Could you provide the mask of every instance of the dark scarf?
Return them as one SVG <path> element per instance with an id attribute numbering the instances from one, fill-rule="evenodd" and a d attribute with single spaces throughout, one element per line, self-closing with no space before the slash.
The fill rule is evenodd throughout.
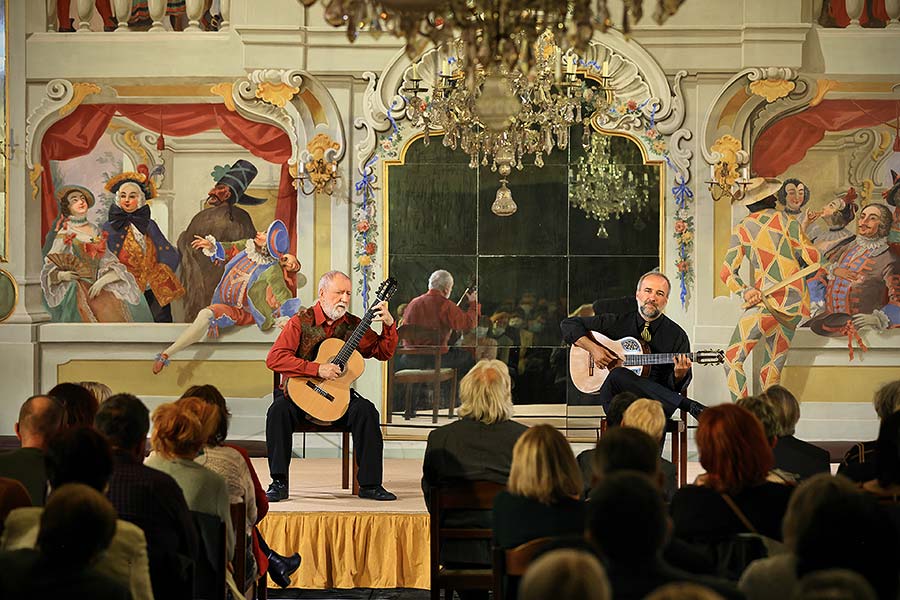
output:
<path id="1" fill-rule="evenodd" d="M 150 217 L 151 212 L 149 205 L 145 205 L 135 211 L 130 213 L 124 210 L 119 205 L 111 205 L 108 220 L 112 228 L 118 231 L 122 231 L 126 229 L 129 224 L 133 224 L 142 234 L 146 234 L 151 220 Z"/>

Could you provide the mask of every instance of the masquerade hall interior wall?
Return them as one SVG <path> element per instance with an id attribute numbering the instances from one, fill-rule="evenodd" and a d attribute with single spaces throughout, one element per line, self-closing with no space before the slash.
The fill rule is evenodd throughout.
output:
<path id="1" fill-rule="evenodd" d="M 628 38 L 617 32 L 596 33 L 578 73 L 596 87 L 604 62 L 611 70 L 609 102 L 591 103 L 594 146 L 583 150 L 580 124 L 568 150 L 548 155 L 545 168 L 513 169 L 508 183 L 519 209 L 512 217 L 495 216 L 489 208 L 500 183 L 488 167 L 468 170 L 468 155 L 446 149 L 437 135 L 428 146 L 399 95 L 413 76 L 434 77 L 443 55 L 424 47 L 415 69 L 396 37 L 364 33 L 351 45 L 344 30 L 326 25 L 320 3 L 305 9 L 299 0 L 236 0 L 214 3 L 195 30 L 176 31 L 167 16 L 160 31 L 140 31 L 139 14 L 110 33 L 90 2 L 70 2 L 73 33 L 62 32 L 56 2 L 6 1 L 5 96 L 0 261 L 0 435 L 11 435 L 21 401 L 62 381 L 98 380 L 155 404 L 178 397 L 189 384 L 215 382 L 230 400 L 234 436 L 262 439 L 273 380 L 263 361 L 278 332 L 279 316 L 315 303 L 317 278 L 332 268 L 350 273 L 354 289 L 351 311 L 360 315 L 387 274 L 402 279 L 391 309 L 426 291 L 427 273 L 445 267 L 455 274 L 454 302 L 475 277 L 485 306 L 484 335 L 517 317 L 527 340 L 553 354 L 558 319 L 596 300 L 633 295 L 637 276 L 658 265 L 673 283 L 666 313 L 687 330 L 694 348 L 742 352 L 758 332 L 745 323 L 735 281 L 752 281 L 746 260 L 735 255 L 730 233 L 749 213 L 732 192 L 749 188 L 747 177 L 779 178 L 778 209 L 794 214 L 820 255 L 821 270 L 808 279 L 810 302 L 766 349 L 761 342 L 743 365 L 750 394 L 778 376 L 803 402 L 798 436 L 815 440 L 872 439 L 877 428 L 871 392 L 898 375 L 900 360 L 900 177 L 900 41 L 897 2 L 865 1 L 863 27 L 836 9 L 822 16 L 822 0 L 689 0 L 661 27 L 646 15 Z M 243 325 L 218 314 L 211 325 L 202 312 L 227 274 L 189 244 L 196 235 L 231 241 L 250 238 L 264 232 L 263 255 L 298 257 L 300 272 L 268 265 L 269 290 Z M 598 220 L 604 197 L 577 183 L 582 169 L 602 150 L 624 166 L 606 192 L 634 203 L 633 211 Z M 709 405 L 727 402 L 741 380 L 717 366 L 695 366 L 690 395 Z M 382 421 L 405 422 L 387 394 L 386 365 L 371 360 L 357 388 L 380 408 Z M 535 408 L 524 392 L 534 381 L 524 376 L 517 382 L 517 413 L 556 414 L 560 424 L 584 410 L 563 393 L 559 405 Z M 152 246 L 156 262 L 130 268 L 128 248 Z M 337 455 L 330 438 L 310 439 L 311 452 Z M 391 439 L 421 438 L 428 431 L 389 427 Z M 143 192 L 131 212 L 122 202 L 122 189 Z M 862 224 L 870 204 L 888 228 Z M 127 221 L 143 232 L 139 241 L 116 228 Z M 298 163 L 304 164 L 301 193 L 294 188 Z M 748 246 L 767 254 L 761 233 Z M 407 447 L 395 442 L 386 453 L 399 457 Z M 760 268 L 781 269 L 777 255 Z M 854 264 L 854 249 L 870 253 Z M 854 284 L 840 287 L 835 272 Z M 170 363 L 154 363 L 165 352 Z"/>

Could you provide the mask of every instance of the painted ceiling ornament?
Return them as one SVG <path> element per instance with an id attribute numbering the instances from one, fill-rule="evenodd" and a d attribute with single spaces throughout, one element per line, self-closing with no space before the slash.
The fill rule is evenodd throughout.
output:
<path id="1" fill-rule="evenodd" d="M 59 116 L 61 117 L 70 113 L 80 106 L 87 96 L 101 93 L 101 88 L 97 85 L 93 83 L 76 82 L 72 84 L 72 97 L 69 102 L 59 109 Z"/>
<path id="2" fill-rule="evenodd" d="M 771 103 L 781 98 L 787 97 L 797 86 L 794 82 L 783 79 L 761 79 L 763 80 L 752 81 L 749 85 L 751 92 L 756 95 L 765 98 L 767 102 Z"/>

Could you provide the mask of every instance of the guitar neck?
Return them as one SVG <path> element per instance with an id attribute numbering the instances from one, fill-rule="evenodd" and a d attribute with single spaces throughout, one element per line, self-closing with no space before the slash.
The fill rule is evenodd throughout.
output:
<path id="1" fill-rule="evenodd" d="M 687 353 L 672 353 L 650 354 L 625 354 L 624 366 L 628 367 L 635 366 L 639 366 L 674 363 L 676 356 L 686 355 L 692 361 L 696 361 L 696 353 L 691 352 Z"/>
<path id="2" fill-rule="evenodd" d="M 348 340 L 344 344 L 339 353 L 330 361 L 341 366 L 345 366 L 361 340 L 370 327 L 374 316 L 374 306 L 366 312 Z"/>

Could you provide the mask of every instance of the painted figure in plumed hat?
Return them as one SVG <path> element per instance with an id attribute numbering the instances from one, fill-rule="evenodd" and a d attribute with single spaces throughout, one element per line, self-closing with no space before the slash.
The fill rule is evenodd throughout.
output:
<path id="1" fill-rule="evenodd" d="M 805 279 L 798 275 L 804 267 L 819 263 L 819 252 L 803 232 L 799 221 L 783 211 L 776 210 L 776 194 L 782 186 L 779 180 L 759 177 L 751 179 L 740 203 L 750 211 L 733 230 L 730 249 L 726 253 L 720 276 L 732 292 L 741 295 L 746 308 L 735 328 L 725 354 L 728 386 L 733 400 L 748 395 L 748 385 L 743 363 L 760 339 L 764 340 L 765 352 L 760 370 L 760 377 L 762 390 L 778 383 L 796 327 L 802 319 L 809 316 L 810 299 Z M 752 267 L 753 281 L 744 281 L 739 272 L 745 257 Z M 762 293 L 782 283 L 787 284 L 768 294 Z"/>
<path id="2" fill-rule="evenodd" d="M 211 261 L 226 262 L 225 271 L 214 293 L 211 304 L 199 311 L 195 319 L 168 349 L 156 356 L 153 367 L 154 374 L 158 373 L 166 366 L 173 355 L 208 336 L 218 336 L 220 329 L 238 325 L 256 324 L 264 332 L 276 325 L 282 327 L 302 306 L 291 290 L 305 286 L 306 277 L 299 272 L 301 266 L 295 255 L 289 254 L 290 238 L 287 228 L 281 220 L 275 220 L 265 232 L 258 232 L 254 238 L 233 242 L 220 242 L 210 235 L 196 237 L 192 243 L 193 252 L 202 251 Z"/>
<path id="3" fill-rule="evenodd" d="M 182 280 L 186 282 L 186 292 L 182 300 L 185 317 L 187 321 L 210 303 L 216 287 L 224 272 L 224 264 L 211 262 L 192 250 L 191 244 L 197 236 L 210 235 L 222 242 L 231 242 L 254 237 L 257 230 L 249 213 L 236 205 L 259 205 L 266 201 L 246 194 L 247 189 L 257 174 L 257 168 L 247 160 L 239 159 L 234 164 L 216 168 L 212 174 L 215 182 L 204 201 L 204 208 L 196 214 L 178 238 L 177 247 L 182 256 L 181 269 Z"/>
<path id="4" fill-rule="evenodd" d="M 115 195 L 115 203 L 110 208 L 107 222 L 101 227 L 108 236 L 107 242 L 110 250 L 128 270 L 144 293 L 155 322 L 172 322 L 170 303 L 184 294 L 184 288 L 175 273 L 180 261 L 180 254 L 164 235 L 158 226 L 151 218 L 150 208 L 147 202 L 157 196 L 157 190 L 145 165 L 139 165 L 137 172 L 125 172 L 111 178 L 106 185 L 106 189 Z"/>
<path id="5" fill-rule="evenodd" d="M 892 251 L 896 256 L 900 256 L 900 173 L 891 169 L 891 187 L 884 191 L 882 195 L 885 202 L 892 207 L 893 213 L 893 223 L 888 238 L 888 242 Z"/>
<path id="6" fill-rule="evenodd" d="M 107 247 L 107 235 L 87 219 L 88 210 L 95 204 L 94 194 L 86 188 L 76 185 L 66 185 L 58 191 L 59 218 L 55 233 L 46 253 L 40 276 L 45 305 L 55 322 L 147 322 L 153 320 L 146 301 L 133 276 Z"/>

